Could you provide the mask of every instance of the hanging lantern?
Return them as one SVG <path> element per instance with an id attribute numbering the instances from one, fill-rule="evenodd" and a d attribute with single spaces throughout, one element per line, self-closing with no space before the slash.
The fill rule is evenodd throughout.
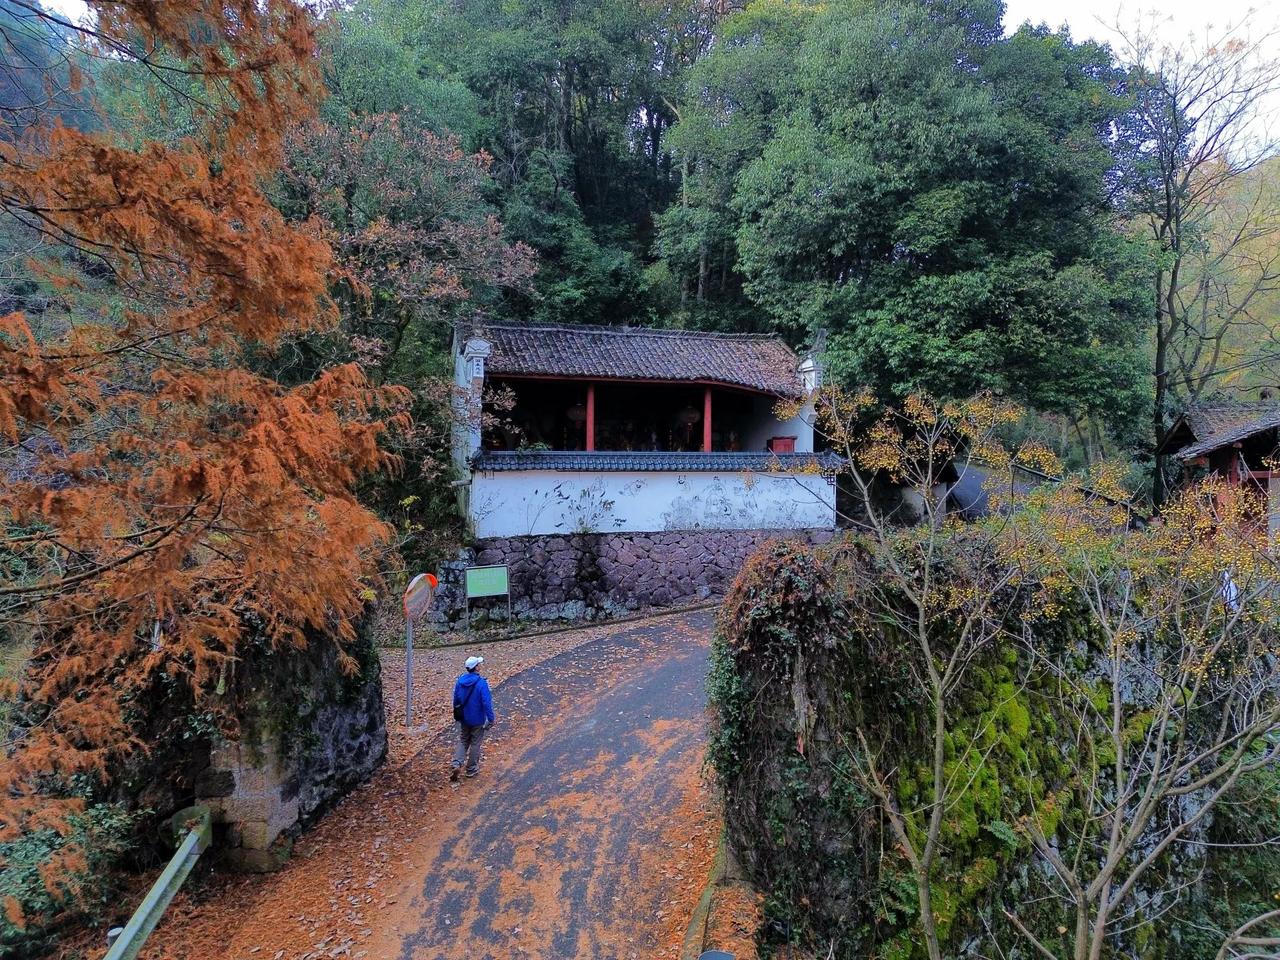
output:
<path id="1" fill-rule="evenodd" d="M 702 415 L 698 410 L 691 405 L 686 405 L 686 407 L 679 411 L 677 416 L 680 423 L 686 426 L 691 426 L 699 421 Z"/>
<path id="2" fill-rule="evenodd" d="M 587 418 L 587 409 L 582 403 L 577 403 L 567 409 L 567 415 L 568 419 L 576 424 L 583 424 Z"/>

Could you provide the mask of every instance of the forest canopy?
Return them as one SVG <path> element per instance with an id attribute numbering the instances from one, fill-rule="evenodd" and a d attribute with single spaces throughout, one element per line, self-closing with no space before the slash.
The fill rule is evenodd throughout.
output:
<path id="1" fill-rule="evenodd" d="M 1178 410 L 1203 393 L 1272 377 L 1276 352 L 1267 309 L 1276 288 L 1277 204 L 1269 146 L 1246 151 L 1238 144 L 1277 78 L 1245 25 L 1219 31 L 1198 47 L 1173 50 L 1143 26 L 1108 47 L 1044 26 L 1008 24 L 999 2 L 952 3 L 927 0 L 657 4 L 636 1 L 400 4 L 364 0 L 326 19 L 326 115 L 394 113 L 491 157 L 489 202 L 509 239 L 533 250 L 539 266 L 529 286 L 507 290 L 486 314 L 509 321 L 618 323 L 780 333 L 798 348 L 822 342 L 831 372 L 848 386 L 870 386 L 888 401 L 918 389 L 953 398 L 993 389 L 1046 418 L 1038 429 L 1077 465 L 1118 454 L 1149 471 L 1154 447 Z"/>

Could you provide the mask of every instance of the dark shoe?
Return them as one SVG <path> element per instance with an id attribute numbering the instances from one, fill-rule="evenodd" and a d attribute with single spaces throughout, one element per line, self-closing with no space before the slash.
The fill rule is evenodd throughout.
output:
<path id="1" fill-rule="evenodd" d="M 456 783 L 459 779 L 459 769 L 455 767 L 452 770 L 450 774 L 450 781 Z"/>
<path id="2" fill-rule="evenodd" d="M 465 776 L 468 778 L 473 778 L 477 776 L 479 771 L 477 770 L 466 771 Z"/>

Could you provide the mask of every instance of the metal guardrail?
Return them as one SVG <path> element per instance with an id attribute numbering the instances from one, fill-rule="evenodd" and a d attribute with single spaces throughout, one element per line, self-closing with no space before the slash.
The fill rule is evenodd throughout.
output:
<path id="1" fill-rule="evenodd" d="M 209 846 L 212 836 L 210 812 L 207 807 L 192 807 L 181 811 L 170 818 L 169 823 L 176 833 L 186 827 L 187 832 L 167 866 L 148 892 L 139 906 L 124 928 L 116 928 L 108 933 L 109 948 L 103 960 L 134 960 L 192 869 L 200 854 Z"/>

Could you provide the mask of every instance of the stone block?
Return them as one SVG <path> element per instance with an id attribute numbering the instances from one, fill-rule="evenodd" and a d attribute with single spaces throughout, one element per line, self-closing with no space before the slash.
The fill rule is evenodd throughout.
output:
<path id="1" fill-rule="evenodd" d="M 198 775 L 193 786 L 195 794 L 198 798 L 214 798 L 230 796 L 234 792 L 236 785 L 235 775 L 231 770 L 208 767 Z"/>
<path id="2" fill-rule="evenodd" d="M 269 788 L 269 774 L 268 770 L 246 763 L 236 771 L 236 794 L 253 795 L 258 795 L 266 792 Z"/>
<path id="3" fill-rule="evenodd" d="M 249 872 L 262 873 L 273 872 L 280 869 L 288 859 L 291 853 L 293 842 L 291 838 L 283 837 L 265 849 L 242 847 L 233 848 L 224 852 L 225 862 L 234 869 Z"/>
<path id="4" fill-rule="evenodd" d="M 222 741 L 213 747 L 210 754 L 210 763 L 212 767 L 220 769 L 234 769 L 240 765 L 240 745 L 234 742 Z"/>
<path id="5" fill-rule="evenodd" d="M 559 534 L 491 539 L 477 544 L 484 562 L 506 562 L 511 566 L 513 612 L 518 618 L 536 620 L 581 619 L 670 604 L 722 593 L 749 555 L 770 540 L 787 536 L 811 543 L 830 539 L 829 531 L 722 530 L 695 528 L 633 533 Z M 443 591 L 437 603 L 454 605 L 445 618 L 445 622 L 461 624 L 461 590 L 446 597 Z M 467 558 L 462 550 L 456 565 L 461 566 Z"/>
<path id="6" fill-rule="evenodd" d="M 263 795 L 253 796 L 237 795 L 220 800 L 220 817 L 226 821 L 243 822 L 259 820 L 266 822 L 280 802 L 276 797 Z"/>
<path id="7" fill-rule="evenodd" d="M 252 820 L 240 822 L 241 846 L 247 849 L 266 850 L 278 834 L 278 831 L 273 831 L 269 823 L 265 820 Z"/>
<path id="8" fill-rule="evenodd" d="M 299 803 L 297 799 L 286 802 L 280 803 L 272 812 L 268 820 L 268 827 L 277 835 L 291 827 L 299 821 Z"/>

